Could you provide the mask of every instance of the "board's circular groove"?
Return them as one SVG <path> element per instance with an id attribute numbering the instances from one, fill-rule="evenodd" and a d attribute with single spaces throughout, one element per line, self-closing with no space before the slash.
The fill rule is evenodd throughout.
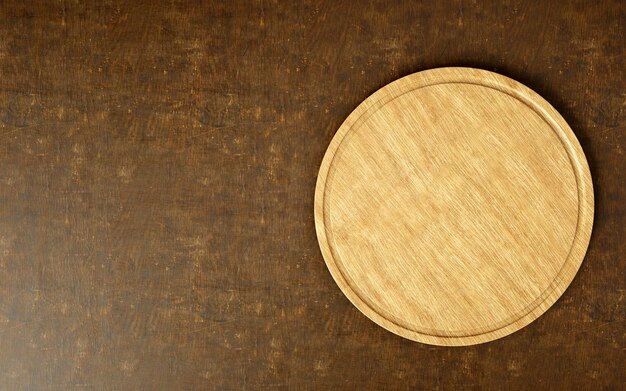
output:
<path id="1" fill-rule="evenodd" d="M 449 331 L 444 334 L 437 334 L 437 330 L 412 329 L 401 320 L 396 318 L 391 314 L 387 314 L 383 308 L 379 308 L 368 300 L 366 296 L 359 292 L 359 290 L 344 272 L 341 266 L 341 258 L 335 254 L 332 245 L 329 250 L 333 253 L 334 262 L 340 266 L 337 269 L 341 274 L 346 283 L 359 297 L 363 301 L 380 313 L 384 315 L 387 319 L 391 319 L 397 324 L 405 329 L 433 336 L 446 337 L 462 337 L 473 336 L 496 330 L 509 324 L 513 321 L 527 314 L 539 305 L 556 288 L 563 277 L 564 271 L 569 263 L 564 264 L 556 278 L 537 298 L 520 312 L 513 315 L 508 319 L 502 321 L 490 327 L 476 330 L 468 330 L 460 332 Z M 367 114 L 364 114 L 349 128 L 340 140 L 332 157 L 329 170 L 327 176 L 328 180 L 326 185 L 325 192 L 329 192 L 332 185 L 333 168 L 332 163 L 341 153 L 341 146 L 352 133 L 350 131 L 357 126 L 358 123 L 367 120 Z M 562 130 L 555 122 L 531 102 L 523 101 L 546 121 L 550 123 L 555 133 L 559 135 Z M 382 106 L 396 99 L 405 94 L 420 88 L 437 85 L 438 84 L 428 84 L 404 92 L 382 103 L 379 101 L 375 104 Z M 326 227 L 326 234 L 332 243 L 332 232 L 331 225 L 324 212 L 324 220 Z M 522 99 L 509 91 L 505 91 L 491 87 L 487 87 L 508 94 L 517 99 Z M 573 169 L 572 155 L 565 143 L 564 147 L 568 152 L 568 156 Z M 470 83 L 454 82 L 450 83 L 446 82 L 445 84 L 474 84 Z M 579 175 L 576 175 L 576 180 L 579 181 Z M 579 193 L 579 204 L 582 199 Z M 563 142 L 562 137 L 558 138 Z"/>

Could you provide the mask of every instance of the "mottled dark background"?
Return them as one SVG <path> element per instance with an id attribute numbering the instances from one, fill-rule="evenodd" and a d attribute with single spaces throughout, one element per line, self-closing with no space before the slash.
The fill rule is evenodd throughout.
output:
<path id="1" fill-rule="evenodd" d="M 116 1 L 37 1 L 3 0 L 0 4 L 0 390 L 281 389 L 624 389 L 626 380 L 626 274 L 625 203 L 626 9 L 624 1 L 397 1 Z M 314 231 L 313 202 L 316 174 L 327 145 L 344 118 L 369 94 L 398 77 L 429 68 L 456 65 L 479 67 L 511 76 L 539 92 L 563 114 L 580 140 L 591 166 L 597 206 L 594 231 L 587 256 L 574 282 L 552 309 L 523 330 L 495 342 L 464 348 L 435 347 L 411 342 L 385 331 L 360 314 L 341 293 L 324 265 Z"/>

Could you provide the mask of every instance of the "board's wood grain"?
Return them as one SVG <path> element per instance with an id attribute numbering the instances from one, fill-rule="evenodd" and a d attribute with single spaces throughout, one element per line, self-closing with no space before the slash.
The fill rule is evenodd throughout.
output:
<path id="1" fill-rule="evenodd" d="M 322 163 L 316 188 L 315 215 L 319 242 L 328 267 L 340 288 L 363 313 L 385 328 L 407 338 L 436 345 L 468 345 L 492 340 L 519 330 L 548 309 L 567 288 L 583 260 L 591 233 L 593 218 L 593 188 L 586 158 L 571 128 L 550 104 L 522 84 L 491 72 L 467 68 L 442 68 L 411 74 L 384 87 L 361 103 L 336 132 Z"/>
<path id="2" fill-rule="evenodd" d="M 354 1 L 28 0 L 1 0 L 0 5 L 0 390 L 358 390 L 526 390 L 616 390 L 625 384 L 626 250 L 625 86 L 624 1 L 388 1 L 378 0 Z M 595 195 L 594 228 L 587 255 L 566 293 L 541 317 L 512 335 L 486 344 L 452 348 L 413 343 L 381 328 L 360 313 L 341 292 L 329 274 L 317 242 L 313 211 L 316 177 L 326 149 L 345 117 L 374 91 L 403 76 L 441 66 L 467 66 L 492 70 L 517 80 L 541 94 L 562 114 L 580 141 L 591 168 Z"/>

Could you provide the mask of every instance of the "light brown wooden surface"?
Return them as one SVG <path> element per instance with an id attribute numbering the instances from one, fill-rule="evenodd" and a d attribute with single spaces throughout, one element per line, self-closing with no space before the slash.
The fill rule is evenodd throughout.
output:
<path id="1" fill-rule="evenodd" d="M 492 340 L 514 332 L 544 313 L 566 289 L 581 264 L 589 241 L 593 218 L 593 190 L 588 166 L 580 145 L 567 123 L 543 98 L 521 84 L 495 73 L 469 68 L 440 68 L 410 75 L 385 86 L 363 102 L 340 127 L 325 156 L 318 179 L 315 207 L 318 236 L 323 254 L 331 273 L 344 293 L 367 316 L 389 330 L 413 340 L 440 345 L 468 345 Z"/>

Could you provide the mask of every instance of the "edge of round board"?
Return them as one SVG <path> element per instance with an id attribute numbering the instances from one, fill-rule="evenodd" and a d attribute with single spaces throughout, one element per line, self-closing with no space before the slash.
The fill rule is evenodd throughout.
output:
<path id="1" fill-rule="evenodd" d="M 575 276 L 585 256 L 591 235 L 594 211 L 594 198 L 592 181 L 587 161 L 577 138 L 565 120 L 546 100 L 526 86 L 514 80 L 499 74 L 479 69 L 458 67 L 448 67 L 422 71 L 401 78 L 383 87 L 367 98 L 347 117 L 332 139 L 323 159 L 317 179 L 314 204 L 314 213 L 317 237 L 323 257 L 330 272 L 340 289 L 357 308 L 370 319 L 387 330 L 408 339 L 432 345 L 453 346 L 473 345 L 490 341 L 506 336 L 524 327 L 536 319 L 551 307 L 565 291 Z M 577 225 L 574 238 L 569 254 L 557 276 L 545 291 L 516 318 L 507 323 L 482 332 L 460 336 L 447 336 L 443 334 L 431 334 L 410 329 L 396 323 L 379 313 L 357 294 L 347 281 L 337 263 L 327 233 L 325 193 L 327 177 L 332 166 L 335 155 L 344 138 L 361 117 L 370 115 L 391 100 L 410 91 L 429 86 L 450 83 L 461 83 L 485 86 L 505 93 L 524 103 L 542 117 L 552 128 L 561 141 L 567 153 L 576 178 L 578 193 L 578 212 Z"/>

